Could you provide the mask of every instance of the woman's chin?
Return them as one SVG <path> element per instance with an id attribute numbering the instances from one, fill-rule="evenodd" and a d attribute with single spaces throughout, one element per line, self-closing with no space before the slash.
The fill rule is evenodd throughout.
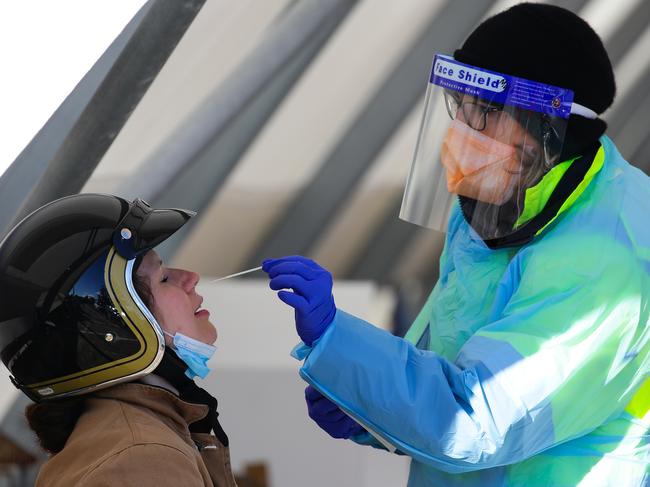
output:
<path id="1" fill-rule="evenodd" d="M 214 345 L 218 338 L 218 332 L 216 327 L 210 322 L 211 323 L 209 323 L 213 330 L 213 338 L 210 343 L 210 344 Z"/>

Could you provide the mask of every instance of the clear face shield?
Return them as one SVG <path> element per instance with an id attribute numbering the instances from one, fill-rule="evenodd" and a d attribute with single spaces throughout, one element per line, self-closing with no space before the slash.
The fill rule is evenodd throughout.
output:
<path id="1" fill-rule="evenodd" d="M 484 240 L 507 236 L 525 224 L 518 220 L 524 209 L 527 190 L 540 183 L 544 176 L 559 160 L 569 115 L 587 109 L 573 103 L 573 91 L 475 67 L 459 62 L 448 56 L 435 55 L 425 101 L 425 108 L 415 152 L 402 203 L 400 216 L 403 220 L 440 231 L 445 231 L 453 197 L 459 198 L 465 217 Z"/>

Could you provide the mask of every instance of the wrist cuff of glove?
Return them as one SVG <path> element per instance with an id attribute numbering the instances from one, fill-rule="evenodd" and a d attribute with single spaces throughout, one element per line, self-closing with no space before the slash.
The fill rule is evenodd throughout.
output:
<path id="1" fill-rule="evenodd" d="M 299 342 L 291 351 L 290 355 L 297 360 L 302 361 L 306 359 L 311 352 L 323 338 L 327 331 L 331 328 L 335 321 L 338 309 L 335 308 L 334 317 L 324 330 L 322 334 L 315 340 L 310 344 L 312 345 L 308 345 L 303 341 Z"/>

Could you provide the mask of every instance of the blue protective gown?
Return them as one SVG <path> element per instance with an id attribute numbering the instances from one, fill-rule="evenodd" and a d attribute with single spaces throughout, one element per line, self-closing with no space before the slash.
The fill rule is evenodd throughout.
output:
<path id="1" fill-rule="evenodd" d="M 340 310 L 329 328 L 313 347 L 299 346 L 293 354 L 305 360 L 300 375 L 399 453 L 412 457 L 408 487 L 439 486 L 650 486 L 650 183 L 648 177 L 624 161 L 609 138 L 601 138 L 602 147 L 579 194 L 532 242 L 520 248 L 490 250 L 469 226 L 457 206 L 452 212 L 445 246 L 440 262 L 440 277 L 420 315 L 403 340 Z M 373 436 L 367 433 L 353 439 L 359 443 L 380 446 Z"/>

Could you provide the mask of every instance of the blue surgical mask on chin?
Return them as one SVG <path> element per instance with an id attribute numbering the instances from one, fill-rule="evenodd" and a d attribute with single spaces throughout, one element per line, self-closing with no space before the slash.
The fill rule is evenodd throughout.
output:
<path id="1" fill-rule="evenodd" d="M 203 379 L 208 375 L 210 369 L 207 365 L 208 360 L 212 357 L 216 350 L 215 346 L 207 344 L 187 336 L 181 333 L 177 332 L 173 335 L 163 330 L 163 333 L 173 339 L 173 346 L 172 348 L 179 358 L 189 367 L 184 374 L 191 379 L 197 376 Z"/>

